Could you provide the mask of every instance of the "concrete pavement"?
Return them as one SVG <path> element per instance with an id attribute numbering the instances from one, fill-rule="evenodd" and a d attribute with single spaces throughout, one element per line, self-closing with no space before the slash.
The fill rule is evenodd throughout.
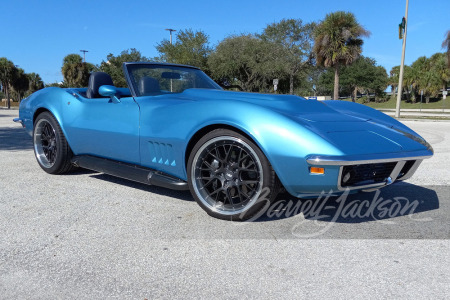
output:
<path id="1" fill-rule="evenodd" d="M 48 175 L 40 169 L 34 157 L 31 140 L 20 126 L 12 122 L 18 111 L 0 110 L 0 299 L 169 299 L 203 298 L 236 299 L 300 298 L 323 299 L 349 298 L 366 299 L 392 298 L 399 299 L 423 298 L 446 299 L 450 298 L 450 188 L 450 122 L 404 122 L 425 137 L 434 146 L 435 156 L 424 162 L 414 177 L 404 183 L 382 189 L 380 194 L 372 193 L 353 195 L 345 199 L 318 200 L 325 205 L 315 213 L 308 208 L 311 202 L 280 197 L 279 201 L 300 205 L 298 210 L 287 211 L 286 206 L 274 207 L 270 216 L 265 216 L 256 222 L 239 224 L 213 219 L 203 212 L 188 193 L 147 186 L 101 174 L 83 171 L 61 176 Z M 380 206 L 372 209 L 361 205 L 365 201 L 379 201 Z"/>

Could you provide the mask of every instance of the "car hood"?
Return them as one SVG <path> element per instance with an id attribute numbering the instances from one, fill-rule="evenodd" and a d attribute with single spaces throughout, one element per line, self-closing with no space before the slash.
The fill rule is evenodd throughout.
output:
<path id="1" fill-rule="evenodd" d="M 389 153 L 401 151 L 414 151 L 427 149 L 427 143 L 418 135 L 404 132 L 392 124 L 381 123 L 374 121 L 369 117 L 349 115 L 334 109 L 319 101 L 305 99 L 297 96 L 236 92 L 217 90 L 190 89 L 184 92 L 183 96 L 196 101 L 224 100 L 231 101 L 243 101 L 270 109 L 286 116 L 319 135 L 346 154 Z"/>
<path id="2" fill-rule="evenodd" d="M 210 99 L 232 101 L 241 101 L 250 103 L 265 107 L 291 117 L 302 119 L 306 121 L 319 122 L 363 122 L 367 119 L 362 119 L 357 117 L 343 114 L 316 100 L 307 100 L 299 96 L 287 95 L 264 94 L 243 92 L 237 92 L 218 90 L 196 89 L 188 89 L 182 93 L 182 95 L 191 99 L 201 101 L 210 101 Z"/>

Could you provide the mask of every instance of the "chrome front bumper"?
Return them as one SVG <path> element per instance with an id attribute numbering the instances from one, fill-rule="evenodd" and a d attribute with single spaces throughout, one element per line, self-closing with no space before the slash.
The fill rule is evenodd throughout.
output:
<path id="1" fill-rule="evenodd" d="M 358 155 L 338 156 L 311 155 L 306 158 L 308 164 L 315 166 L 340 166 L 339 174 L 337 182 L 337 187 L 339 191 L 350 190 L 365 190 L 369 191 L 378 189 L 400 180 L 405 180 L 411 177 L 424 159 L 429 158 L 434 154 L 431 148 L 426 150 L 406 152 L 379 154 Z M 396 162 L 395 166 L 387 177 L 383 181 L 367 184 L 359 184 L 346 186 L 342 186 L 342 181 L 343 171 L 345 166 L 374 164 L 385 163 L 392 163 Z M 405 173 L 401 172 L 403 168 L 408 161 L 414 161 L 413 166 L 407 166 L 406 169 L 409 169 Z"/>
<path id="2" fill-rule="evenodd" d="M 378 163 L 391 162 L 413 160 L 421 160 L 432 157 L 433 153 L 433 149 L 429 149 L 425 150 L 405 152 L 391 153 L 367 154 L 355 155 L 337 156 L 315 155 L 311 155 L 306 158 L 307 163 L 311 165 L 332 166 L 340 165 L 342 166 L 346 165 L 365 164 Z"/>

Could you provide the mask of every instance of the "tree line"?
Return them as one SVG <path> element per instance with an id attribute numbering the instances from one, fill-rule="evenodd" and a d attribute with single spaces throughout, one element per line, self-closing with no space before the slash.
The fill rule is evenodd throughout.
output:
<path id="1" fill-rule="evenodd" d="M 353 101 L 361 94 L 372 95 L 378 100 L 387 100 L 384 90 L 390 85 L 394 92 L 397 88 L 399 67 L 392 68 L 390 74 L 372 58 L 361 56 L 363 39 L 370 36 L 370 32 L 361 26 L 352 13 L 339 11 L 329 14 L 319 23 L 314 22 L 306 23 L 299 19 L 286 19 L 267 25 L 260 33 L 233 35 L 227 37 L 212 48 L 209 37 L 205 32 L 186 29 L 178 32 L 176 41 L 172 44 L 166 39 L 155 46 L 159 56 L 151 58 L 145 56 L 135 49 L 124 50 L 118 55 L 110 54 L 98 65 L 83 62 L 79 54 L 69 54 L 64 58 L 61 71 L 65 80 L 61 83 L 54 83 L 49 86 L 76 87 L 84 87 L 88 85 L 89 74 L 93 71 L 102 71 L 110 74 L 116 86 L 125 87 L 126 83 L 122 69 L 122 62 L 139 61 L 153 61 L 192 65 L 200 68 L 225 88 L 253 92 L 274 92 L 273 79 L 279 79 L 277 93 L 305 95 L 332 95 L 335 100 L 342 96 L 351 96 Z M 410 66 L 406 66 L 404 92 L 407 101 L 414 101 L 422 89 L 428 103 L 429 97 L 436 97 L 441 89 L 446 87 L 449 80 L 449 64 L 450 30 L 442 45 L 448 53 L 437 53 L 430 58 L 420 57 Z M 0 78 L 3 86 L 12 87 L 14 80 L 6 75 Z M 9 90 L 20 91 L 20 87 Z M 0 66 L 0 72 L 5 69 Z"/>
<path id="2" fill-rule="evenodd" d="M 0 94 L 0 99 L 6 98 L 8 110 L 10 107 L 10 103 L 11 99 L 18 101 L 36 91 L 40 89 L 44 88 L 44 84 L 39 74 L 33 73 L 27 73 L 21 68 L 20 68 L 11 61 L 4 57 L 0 57 L 0 82 L 2 94 Z"/>
<path id="3" fill-rule="evenodd" d="M 438 97 L 438 96 L 442 90 L 446 90 L 448 82 L 450 81 L 450 66 L 448 56 L 450 52 L 448 50 L 447 53 L 437 53 L 428 58 L 425 56 L 420 57 L 409 66 L 405 64 L 404 71 L 404 83 L 402 91 L 401 91 L 406 101 L 414 103 L 419 99 L 421 94 L 425 97 L 426 103 L 429 103 L 431 97 Z M 390 72 L 389 82 L 394 98 L 397 91 L 398 93 L 398 83 L 400 70 L 400 66 L 394 66 Z M 446 37 L 449 41 L 443 42 L 450 46 L 450 34 Z"/>

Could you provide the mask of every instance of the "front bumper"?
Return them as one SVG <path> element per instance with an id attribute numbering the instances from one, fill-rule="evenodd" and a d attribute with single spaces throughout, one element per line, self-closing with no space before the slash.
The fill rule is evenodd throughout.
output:
<path id="1" fill-rule="evenodd" d="M 324 166 L 336 165 L 340 166 L 360 164 L 380 163 L 401 161 L 414 160 L 424 159 L 432 157 L 433 153 L 433 149 L 428 149 L 424 150 L 393 153 L 365 154 L 355 155 L 337 156 L 315 155 L 311 155 L 306 158 L 307 163 L 311 165 Z"/>
<path id="2" fill-rule="evenodd" d="M 13 121 L 17 123 L 20 123 L 24 128 L 25 126 L 24 122 L 22 118 L 14 118 Z"/>
<path id="3" fill-rule="evenodd" d="M 337 188 L 336 192 L 341 192 L 347 190 L 364 190 L 368 191 L 378 189 L 400 180 L 405 180 L 411 177 L 424 159 L 429 158 L 434 154 L 430 147 L 429 149 L 417 151 L 392 153 L 339 156 L 309 155 L 306 159 L 307 163 L 312 166 L 321 166 L 325 168 L 329 166 L 339 167 L 337 182 L 336 186 Z"/>

